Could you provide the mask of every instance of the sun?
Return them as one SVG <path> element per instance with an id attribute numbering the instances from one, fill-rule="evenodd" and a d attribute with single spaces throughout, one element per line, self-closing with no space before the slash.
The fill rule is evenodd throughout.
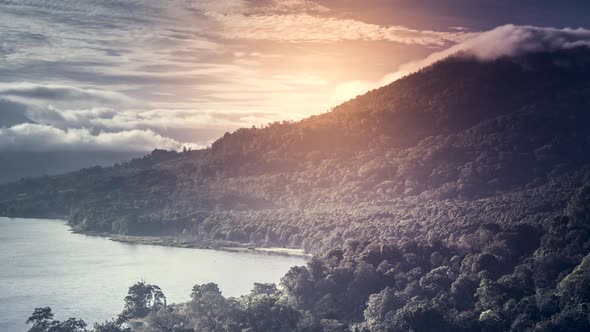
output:
<path id="1" fill-rule="evenodd" d="M 354 98 L 365 93 L 371 89 L 371 84 L 365 81 L 357 80 L 345 82 L 336 85 L 332 91 L 330 100 L 335 106 L 346 101 Z"/>

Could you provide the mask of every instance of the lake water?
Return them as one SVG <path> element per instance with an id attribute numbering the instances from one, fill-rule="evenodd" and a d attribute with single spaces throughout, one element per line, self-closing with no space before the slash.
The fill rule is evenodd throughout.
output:
<path id="1" fill-rule="evenodd" d="M 102 238 L 70 233 L 64 221 L 31 219 L 9 219 L 0 217 L 0 332 L 21 332 L 27 329 L 24 323 L 35 307 L 51 306 L 57 319 L 80 318 L 90 324 L 115 317 L 123 309 L 123 300 L 130 285 L 140 280 L 160 286 L 168 299 L 168 303 L 183 302 L 189 299 L 192 285 L 210 282 L 217 283 L 225 296 L 238 296 L 249 292 L 254 282 L 278 282 L 291 266 L 306 264 L 305 258 L 245 253 L 234 253 L 210 250 L 175 248 L 118 243 Z"/>

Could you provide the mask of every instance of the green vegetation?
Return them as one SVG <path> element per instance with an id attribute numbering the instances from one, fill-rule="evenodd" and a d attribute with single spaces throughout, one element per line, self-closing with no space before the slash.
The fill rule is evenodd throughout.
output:
<path id="1" fill-rule="evenodd" d="M 157 311 L 166 306 L 166 298 L 161 290 L 158 286 L 147 284 L 143 281 L 141 281 L 129 288 L 128 296 L 125 297 L 125 308 L 122 314 L 123 320 L 127 320 L 131 318 L 143 318 L 151 312 Z"/>
<path id="2" fill-rule="evenodd" d="M 65 216 L 75 230 L 121 234 L 175 237 L 182 243 L 239 243 L 246 246 L 303 248 L 316 256 L 306 267 L 295 267 L 284 276 L 278 288 L 259 284 L 249 296 L 225 299 L 215 284 L 195 286 L 189 304 L 146 306 L 142 313 L 145 331 L 468 331 L 589 331 L 589 318 L 590 190 L 590 50 L 583 48 L 552 53 L 534 54 L 482 63 L 467 57 L 452 57 L 394 83 L 343 104 L 328 113 L 296 122 L 285 122 L 228 133 L 206 150 L 177 152 L 157 150 L 147 156 L 110 168 L 97 167 L 59 176 L 25 180 L 0 187 L 0 214 L 25 217 Z"/>
<path id="3" fill-rule="evenodd" d="M 86 331 L 87 324 L 82 320 L 71 318 L 63 322 L 53 319 L 54 315 L 50 307 L 46 307 L 44 308 L 36 308 L 32 315 L 27 319 L 26 324 L 28 325 L 32 325 L 30 332 L 77 332 Z"/>
<path id="4" fill-rule="evenodd" d="M 361 332 L 400 331 L 590 331 L 590 291 L 590 207 L 587 203 L 590 187 L 585 187 L 572 198 L 568 205 L 567 214 L 555 218 L 546 224 L 518 225 L 503 230 L 498 224 L 485 224 L 459 243 L 447 244 L 434 240 L 423 242 L 407 239 L 391 242 L 361 242 L 349 239 L 343 247 L 329 250 L 315 257 L 304 267 L 294 267 L 283 277 L 279 288 L 271 284 L 256 284 L 250 294 L 237 298 L 224 298 L 216 284 L 195 285 L 188 303 L 166 306 L 165 302 L 142 312 L 143 321 L 135 326 L 138 331 L 353 331 Z M 135 298 L 138 288 L 145 289 L 144 282 L 131 287 L 125 302 L 128 309 L 129 298 Z M 148 297 L 140 296 L 143 309 L 149 305 Z M 38 308 L 31 319 L 37 315 Z"/>

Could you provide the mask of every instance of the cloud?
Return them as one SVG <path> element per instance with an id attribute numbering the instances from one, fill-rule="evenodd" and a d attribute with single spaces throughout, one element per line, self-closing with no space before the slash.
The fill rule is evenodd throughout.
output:
<path id="1" fill-rule="evenodd" d="M 32 121 L 25 114 L 27 108 L 26 105 L 8 100 L 2 99 L 0 97 L 0 127 L 8 127 L 19 124 L 24 123 L 31 123 Z"/>
<path id="2" fill-rule="evenodd" d="M 463 43 L 451 48 L 448 52 L 455 53 L 459 51 L 464 51 L 482 60 L 492 60 L 507 56 L 516 56 L 534 52 L 550 52 L 565 49 L 569 49 L 582 46 L 590 47 L 590 30 L 580 28 L 576 29 L 564 28 L 566 29 L 547 28 L 528 26 L 505 25 L 485 33 L 483 33 Z"/>
<path id="3" fill-rule="evenodd" d="M 0 96 L 11 97 L 16 97 L 30 99 L 36 99 L 54 101 L 62 101 L 73 100 L 78 101 L 115 102 L 119 103 L 124 102 L 128 102 L 132 99 L 120 93 L 95 89 L 81 88 L 63 85 L 47 84 L 19 83 L 0 83 Z"/>
<path id="4" fill-rule="evenodd" d="M 122 109 L 116 110 L 109 108 L 101 107 L 85 109 L 67 109 L 63 110 L 52 106 L 44 108 L 31 108 L 25 113 L 36 122 L 61 129 L 76 128 L 87 128 L 93 132 L 101 131 L 113 132 L 136 129 L 147 129 L 158 132 L 171 129 L 192 128 L 196 130 L 207 127 L 214 128 L 234 128 L 252 125 L 252 119 L 273 121 L 281 118 L 281 114 L 259 111 L 235 111 L 180 109 Z"/>
<path id="5" fill-rule="evenodd" d="M 490 61 L 509 56 L 518 56 L 538 52 L 550 52 L 578 47 L 590 47 L 590 31 L 582 28 L 575 29 L 567 28 L 563 29 L 527 26 L 504 25 L 489 31 L 481 33 L 463 42 L 442 51 L 434 53 L 423 59 L 402 65 L 396 72 L 387 75 L 379 82 L 382 86 L 402 77 L 450 56 L 456 55 L 463 56 L 472 56 L 482 61 Z"/>
<path id="6" fill-rule="evenodd" d="M 284 119 L 297 119 L 326 110 L 330 105 L 326 91 L 339 83 L 342 66 L 331 59 L 340 52 L 296 43 L 314 41 L 392 41 L 425 45 L 447 45 L 465 33 L 454 31 L 450 33 L 414 30 L 409 28 L 365 23 L 356 20 L 339 18 L 343 14 L 309 0 L 176 0 L 110 1 L 76 0 L 46 1 L 0 1 L 0 98 L 19 105 L 19 112 L 32 119 L 36 125 L 16 126 L 23 120 L 8 120 L 0 136 L 0 149 L 53 149 L 128 150 L 132 145 L 148 151 L 156 147 L 175 148 L 189 140 L 205 145 L 220 133 Z"/>
<path id="7" fill-rule="evenodd" d="M 180 150 L 183 146 L 194 148 L 204 147 L 189 143 L 182 143 L 170 138 L 164 137 L 150 130 L 134 130 L 115 132 L 100 132 L 96 134 L 85 128 L 64 130 L 47 125 L 35 124 L 20 124 L 9 128 L 0 128 L 0 150 L 9 151 L 150 151 L 156 148 Z"/>
<path id="8" fill-rule="evenodd" d="M 250 6 L 232 13 L 224 12 L 205 13 L 207 17 L 220 25 L 219 33 L 222 38 L 242 40 L 257 40 L 287 42 L 293 43 L 304 42 L 364 41 L 383 41 L 394 42 L 409 45 L 434 46 L 444 46 L 464 40 L 469 34 L 466 30 L 453 28 L 446 31 L 418 30 L 399 25 L 367 23 L 361 20 L 342 17 L 347 13 L 339 12 L 321 4 L 317 1 L 303 0 L 268 0 L 264 1 L 252 1 Z"/>
<path id="9" fill-rule="evenodd" d="M 290 42 L 322 42 L 345 41 L 384 41 L 427 46 L 442 46 L 465 40 L 470 34 L 460 31 L 444 32 L 425 30 L 417 30 L 401 26 L 383 26 L 350 19 L 311 15 L 307 13 L 271 14 L 250 15 L 238 14 L 227 15 L 223 14 L 210 14 L 209 16 L 224 28 L 220 31 L 221 36 L 230 39 L 259 40 Z"/>
<path id="10" fill-rule="evenodd" d="M 119 131 L 121 128 L 117 126 L 110 128 L 106 126 L 97 126 L 95 122 L 101 119 L 105 120 L 112 119 L 117 116 L 118 112 L 110 108 L 100 107 L 85 109 L 73 109 L 63 110 L 50 105 L 46 107 L 36 107 L 30 105 L 27 111 L 27 115 L 37 123 L 48 125 L 61 129 L 76 128 L 87 128 L 93 131 Z"/>
<path id="11" fill-rule="evenodd" d="M 365 23 L 354 19 L 342 19 L 346 14 L 308 0 L 187 0 L 102 1 L 83 0 L 41 1 L 0 1 L 0 98 L 27 104 L 27 113 L 35 122 L 64 130 L 86 128 L 92 133 L 150 129 L 158 133 L 177 139 L 174 129 L 216 130 L 233 130 L 239 127 L 256 125 L 280 119 L 297 119 L 327 110 L 332 102 L 327 91 L 342 80 L 344 75 L 356 77 L 342 50 L 330 49 L 331 41 L 365 42 L 370 41 L 405 43 L 430 46 L 451 44 L 465 35 L 463 31 L 421 31 L 398 26 Z M 370 50 L 348 58 L 370 57 Z M 310 45 L 310 41 L 322 41 L 328 43 Z"/>
<path id="12" fill-rule="evenodd" d="M 266 13 L 281 14 L 297 12 L 306 13 L 317 13 L 315 14 L 327 13 L 331 11 L 328 7 L 321 5 L 314 1 L 304 0 L 273 0 L 264 3 L 260 6 L 255 6 L 247 11 L 246 14 Z"/>
<path id="13" fill-rule="evenodd" d="M 563 29 L 526 26 L 504 25 L 489 31 L 477 34 L 466 40 L 442 51 L 433 53 L 425 58 L 403 64 L 394 72 L 387 74 L 380 80 L 376 82 L 353 81 L 340 84 L 332 93 L 334 99 L 342 100 L 346 96 L 350 99 L 370 90 L 381 87 L 446 58 L 452 56 L 463 56 L 474 57 L 481 61 L 492 61 L 503 57 L 518 56 L 538 52 L 548 52 L 579 47 L 590 47 L 590 30 L 580 28 L 576 29 L 567 28 Z M 350 89 L 350 93 L 346 94 L 346 89 Z"/>

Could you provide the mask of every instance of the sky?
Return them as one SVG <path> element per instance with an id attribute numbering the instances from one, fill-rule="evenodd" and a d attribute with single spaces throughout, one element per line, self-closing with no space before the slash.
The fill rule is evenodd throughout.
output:
<path id="1" fill-rule="evenodd" d="M 392 81 L 456 51 L 469 49 L 481 59 L 539 49 L 570 47 L 581 44 L 590 45 L 587 19 L 590 14 L 590 1 L 508 0 L 201 0 L 0 0 L 0 113 L 22 113 L 31 120 L 27 123 L 9 123 L 0 128 L 0 150 L 36 151 L 69 150 L 148 151 L 156 148 L 179 149 L 183 146 L 203 148 L 227 131 L 283 120 L 296 120 L 326 111 L 342 102 Z"/>

